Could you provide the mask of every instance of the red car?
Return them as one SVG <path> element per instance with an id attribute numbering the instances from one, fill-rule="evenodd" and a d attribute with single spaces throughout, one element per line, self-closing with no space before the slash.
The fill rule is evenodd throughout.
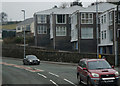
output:
<path id="1" fill-rule="evenodd" d="M 77 78 L 80 85 L 82 83 L 87 85 L 88 86 L 98 86 L 105 85 L 103 86 L 110 85 L 118 86 L 119 75 L 118 71 L 115 70 L 114 67 L 111 67 L 108 62 L 104 59 L 81 59 L 79 62 L 77 69 Z"/>

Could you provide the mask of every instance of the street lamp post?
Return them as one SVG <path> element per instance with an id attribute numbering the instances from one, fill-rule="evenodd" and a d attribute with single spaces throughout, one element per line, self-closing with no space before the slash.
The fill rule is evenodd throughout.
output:
<path id="1" fill-rule="evenodd" d="M 25 26 L 24 28 L 24 59 L 25 57 Z M 24 22 L 25 20 L 25 10 L 21 10 L 24 14 Z"/>
<path id="2" fill-rule="evenodd" d="M 99 41 L 99 36 L 98 23 L 98 0 L 96 0 L 96 30 L 97 38 L 96 36 L 97 42 L 97 58 L 99 58 L 99 45 L 98 47 Z"/>

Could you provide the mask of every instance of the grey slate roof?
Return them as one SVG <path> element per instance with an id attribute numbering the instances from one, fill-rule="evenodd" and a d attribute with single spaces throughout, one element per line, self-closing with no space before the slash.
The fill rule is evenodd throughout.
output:
<path id="1" fill-rule="evenodd" d="M 42 14 L 49 15 L 53 12 L 57 11 L 59 8 L 53 8 L 49 9 L 41 11 L 34 13 L 37 15 Z"/>
<path id="2" fill-rule="evenodd" d="M 66 8 L 62 8 L 54 12 L 54 14 L 71 14 L 76 11 L 79 10 L 86 9 L 80 6 L 71 6 L 73 7 Z"/>
<path id="3" fill-rule="evenodd" d="M 26 20 L 21 22 L 17 24 L 17 26 L 21 25 L 25 25 L 30 24 L 35 20 L 33 18 L 30 18 L 26 19 Z"/>
<path id="4" fill-rule="evenodd" d="M 43 14 L 50 15 L 53 11 L 53 14 L 71 14 L 76 11 L 81 9 L 85 9 L 83 7 L 79 6 L 71 6 L 73 7 L 63 8 L 53 8 L 46 10 L 37 12 L 34 14 L 40 15 L 38 14 Z"/>
<path id="5" fill-rule="evenodd" d="M 116 6 L 116 5 L 109 3 L 108 3 L 102 2 L 104 3 L 99 3 L 98 6 L 98 12 L 103 12 L 108 10 L 112 8 L 115 8 Z M 96 5 L 92 5 L 94 6 L 90 6 L 82 10 L 79 10 L 79 12 L 96 12 Z"/>

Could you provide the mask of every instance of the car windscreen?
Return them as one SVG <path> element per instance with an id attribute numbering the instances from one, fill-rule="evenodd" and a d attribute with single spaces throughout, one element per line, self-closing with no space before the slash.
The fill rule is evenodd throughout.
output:
<path id="1" fill-rule="evenodd" d="M 30 55 L 32 56 L 27 56 L 25 57 L 31 60 L 36 60 L 37 58 L 38 57 L 34 56 Z"/>
<path id="2" fill-rule="evenodd" d="M 111 69 L 111 67 L 108 62 L 103 60 L 104 61 L 92 61 L 88 62 L 88 69 L 93 70 L 99 69 L 97 70 L 102 69 Z"/>

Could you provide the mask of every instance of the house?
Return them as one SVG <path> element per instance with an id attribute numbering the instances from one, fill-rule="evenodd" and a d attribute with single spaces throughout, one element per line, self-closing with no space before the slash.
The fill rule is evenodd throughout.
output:
<path id="1" fill-rule="evenodd" d="M 72 48 L 71 41 L 70 43 L 71 37 L 71 17 L 72 13 L 77 11 L 78 10 L 85 9 L 82 7 L 77 5 L 73 5 L 73 6 L 66 8 L 61 8 L 58 10 L 52 13 L 52 17 L 51 19 L 52 23 L 51 26 L 52 24 L 50 31 L 50 35 L 51 43 L 54 47 L 55 49 L 66 50 L 71 50 Z"/>
<path id="2" fill-rule="evenodd" d="M 35 23 L 35 42 L 36 46 L 41 46 L 54 47 L 54 49 L 58 49 L 67 50 L 71 48 L 70 38 L 71 36 L 71 24 L 70 19 L 71 14 L 77 10 L 83 9 L 83 7 L 79 6 L 73 6 L 66 8 L 61 7 L 59 8 L 55 6 L 56 7 L 54 7 L 50 9 L 38 12 L 37 11 L 34 15 Z"/>
<path id="3" fill-rule="evenodd" d="M 97 27 L 98 26 L 99 29 L 100 27 L 100 21 L 98 18 L 98 24 L 97 26 L 96 25 L 96 4 L 94 4 L 84 9 L 80 10 L 79 11 L 72 14 L 71 18 L 71 22 L 74 22 L 71 25 L 72 29 L 71 27 L 71 42 L 74 50 L 79 50 L 80 53 L 96 53 L 97 51 L 96 52 L 97 48 L 97 36 L 96 32 L 97 34 L 96 29 Z M 114 7 L 115 5 L 113 4 L 107 3 L 101 2 L 103 3 L 98 3 L 98 15 L 99 15 L 105 11 L 109 9 Z"/>
<path id="4" fill-rule="evenodd" d="M 25 27 L 26 34 L 29 34 L 34 36 L 34 22 L 33 18 L 29 18 L 17 24 L 16 29 L 16 35 L 18 36 L 22 36 L 24 34 L 22 34 L 24 30 Z"/>
<path id="5" fill-rule="evenodd" d="M 48 46 L 46 47 L 50 46 L 50 40 L 51 42 L 50 37 L 50 32 L 51 24 L 50 26 L 51 21 L 50 23 L 50 17 L 51 13 L 59 9 L 55 6 L 54 8 L 53 6 L 53 8 L 42 11 L 41 11 L 34 13 L 34 18 L 35 24 L 34 22 L 35 28 L 35 45 L 38 46 Z"/>
<path id="6" fill-rule="evenodd" d="M 100 53 L 105 54 L 115 54 L 115 41 L 118 45 L 117 47 L 120 55 L 120 27 L 119 29 L 120 25 L 120 12 L 118 11 L 117 10 L 117 5 L 114 6 L 114 7 L 110 9 L 103 12 L 100 17 L 101 21 L 101 26 L 100 31 L 101 35 L 99 47 L 100 47 Z M 118 17 L 117 15 L 118 12 Z M 104 17 L 105 16 L 107 17 Z"/>

